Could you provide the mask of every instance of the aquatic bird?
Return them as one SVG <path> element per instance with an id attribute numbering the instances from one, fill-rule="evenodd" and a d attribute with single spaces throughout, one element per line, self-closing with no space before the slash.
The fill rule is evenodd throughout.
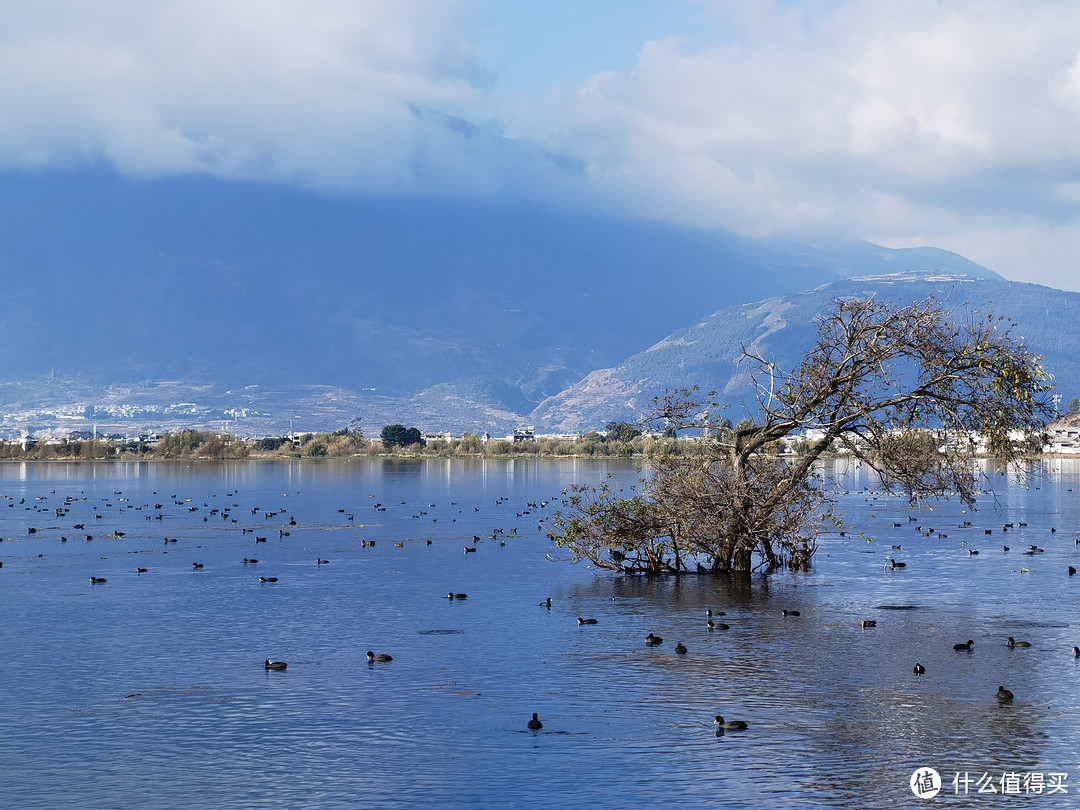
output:
<path id="1" fill-rule="evenodd" d="M 728 730 L 743 730 L 748 728 L 748 724 L 744 721 L 738 720 L 725 721 L 723 717 L 717 714 L 714 719 L 714 724 L 718 726 L 719 729 Z"/>
<path id="2" fill-rule="evenodd" d="M 966 651 L 971 652 L 972 650 L 973 640 L 969 640 L 965 643 L 959 643 L 954 645 L 952 649 L 959 651 Z"/>
<path id="3" fill-rule="evenodd" d="M 969 549 L 968 551 L 969 555 L 978 555 L 980 551 L 973 549 Z"/>
<path id="4" fill-rule="evenodd" d="M 598 623 L 598 620 L 594 618 L 589 618 L 587 619 L 579 617 L 577 620 L 579 625 L 584 625 L 588 624 L 590 625 Z"/>
<path id="5" fill-rule="evenodd" d="M 376 654 L 372 651 L 368 651 L 366 655 L 368 663 L 383 662 L 388 662 L 393 660 L 391 655 L 385 654 Z"/>
<path id="6" fill-rule="evenodd" d="M 140 567 L 141 568 L 137 568 L 137 573 L 143 573 L 149 571 L 147 570 L 149 569 Z"/>
<path id="7" fill-rule="evenodd" d="M 680 641 L 675 648 L 675 652 L 680 655 L 684 655 L 687 653 L 687 649 Z"/>
<path id="8" fill-rule="evenodd" d="M 706 612 L 707 616 L 711 618 L 713 615 L 719 616 L 724 616 L 727 614 L 723 611 L 714 611 L 708 608 Z"/>
<path id="9" fill-rule="evenodd" d="M 651 633 L 645 638 L 645 644 L 649 646 L 653 646 L 661 644 L 663 641 L 663 639 Z"/>
<path id="10" fill-rule="evenodd" d="M 1013 699 L 1014 697 L 1013 693 L 1002 685 L 999 685 L 999 688 L 996 694 L 997 699 L 1000 701 L 1008 701 Z"/>
<path id="11" fill-rule="evenodd" d="M 1073 647 L 1074 657 L 1076 658 L 1080 658 L 1080 647 L 1076 646 Z"/>
<path id="12" fill-rule="evenodd" d="M 1075 575 L 1076 572 L 1076 568 L 1070 565 L 1068 568 L 1069 575 L 1071 576 Z"/>
<path id="13" fill-rule="evenodd" d="M 451 592 L 447 594 L 450 601 L 457 599 L 459 600 L 467 598 L 467 594 L 461 593 L 456 593 Z"/>
<path id="14" fill-rule="evenodd" d="M 891 558 L 890 557 L 890 562 L 891 566 L 894 570 L 899 568 L 903 568 L 907 566 L 907 564 L 903 562 L 898 562 Z"/>
<path id="15" fill-rule="evenodd" d="M 326 560 L 321 558 L 317 558 L 317 565 L 329 564 L 329 560 Z"/>
<path id="16" fill-rule="evenodd" d="M 552 605 L 552 601 L 550 597 L 549 597 L 543 602 L 539 603 L 539 606 L 542 606 L 547 608 L 550 609 Z"/>
<path id="17" fill-rule="evenodd" d="M 919 675 L 925 674 L 925 667 L 920 663 L 916 663 L 913 669 L 914 674 Z"/>
<path id="18" fill-rule="evenodd" d="M 464 553 L 474 553 L 478 550 L 474 547 L 466 547 L 468 546 L 464 547 Z"/>
<path id="19" fill-rule="evenodd" d="M 91 584 L 105 583 L 107 580 L 106 578 L 96 577 L 91 576 L 90 580 Z"/>
<path id="20" fill-rule="evenodd" d="M 1012 637 L 1008 637 L 1007 640 L 1006 645 L 1011 648 L 1016 647 L 1030 647 L 1032 643 L 1025 641 L 1017 641 Z"/>
<path id="21" fill-rule="evenodd" d="M 799 611 L 795 610 L 790 610 L 784 609 L 781 614 L 785 617 L 798 617 L 801 615 Z"/>
<path id="22" fill-rule="evenodd" d="M 538 717 L 538 713 L 533 712 L 532 718 L 527 724 L 527 728 L 530 730 L 539 730 L 543 728 L 543 724 Z"/>
<path id="23" fill-rule="evenodd" d="M 287 667 L 287 663 L 282 661 L 273 661 L 268 658 L 265 662 L 265 670 L 270 671 L 284 671 Z"/>
<path id="24" fill-rule="evenodd" d="M 861 625 L 863 628 L 874 627 L 876 626 L 876 620 L 862 620 Z"/>
<path id="25" fill-rule="evenodd" d="M 200 569 L 204 567 L 204 564 L 196 562 L 193 562 L 192 565 L 193 565 L 193 569 Z"/>
<path id="26" fill-rule="evenodd" d="M 243 563 L 246 564 L 254 564 L 258 563 L 258 559 L 250 558 L 243 558 Z"/>
<path id="27" fill-rule="evenodd" d="M 260 582 L 268 582 L 272 583 L 278 581 L 278 577 L 260 577 Z"/>
<path id="28" fill-rule="evenodd" d="M 710 630 L 726 630 L 730 628 L 730 625 L 719 622 L 715 622 L 710 619 L 707 623 L 707 628 Z"/>

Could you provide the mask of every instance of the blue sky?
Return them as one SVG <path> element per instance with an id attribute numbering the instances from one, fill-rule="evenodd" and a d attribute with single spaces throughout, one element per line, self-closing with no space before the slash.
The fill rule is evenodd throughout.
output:
<path id="1" fill-rule="evenodd" d="M 954 250 L 1013 279 L 1080 289 L 1080 6 L 1073 2 L 974 2 L 970 0 L 789 0 L 577 0 L 155 0 L 0 2 L 0 169 L 17 171 L 102 166 L 133 177 L 203 174 L 235 181 L 292 185 L 324 193 L 510 200 L 809 240 L 864 239 L 895 247 L 927 244 Z"/>

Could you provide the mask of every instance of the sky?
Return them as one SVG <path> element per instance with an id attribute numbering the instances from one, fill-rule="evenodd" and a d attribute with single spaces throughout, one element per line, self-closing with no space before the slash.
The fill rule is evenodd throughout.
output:
<path id="1" fill-rule="evenodd" d="M 0 170 L 25 172 L 103 167 L 135 178 L 201 174 L 232 181 L 294 186 L 318 193 L 536 203 L 574 212 L 650 218 L 697 227 L 722 227 L 750 236 L 780 236 L 816 242 L 859 238 L 891 247 L 930 245 L 955 251 L 1010 278 L 1080 291 L 1080 6 L 1071 2 L 935 0 L 542 0 L 96 0 L 0 0 Z"/>

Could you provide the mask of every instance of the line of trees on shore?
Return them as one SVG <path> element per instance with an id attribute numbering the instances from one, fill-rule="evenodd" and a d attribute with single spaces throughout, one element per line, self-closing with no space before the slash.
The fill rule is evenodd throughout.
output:
<path id="1" fill-rule="evenodd" d="M 304 433 L 294 439 L 288 436 L 245 439 L 223 433 L 193 429 L 161 434 L 155 442 L 121 439 L 64 439 L 58 442 L 0 441 L 0 460 L 79 460 L 204 458 L 209 459 L 348 457 L 352 456 L 499 457 L 544 457 L 567 456 L 627 457 L 678 451 L 675 438 L 643 435 L 639 429 L 627 423 L 609 423 L 606 433 L 593 431 L 574 438 L 537 437 L 526 441 L 514 441 L 510 438 L 484 440 L 479 434 L 466 432 L 458 438 L 425 442 L 419 430 L 398 425 L 386 425 L 378 439 L 366 439 L 355 420 L 350 426 L 331 432 Z"/>

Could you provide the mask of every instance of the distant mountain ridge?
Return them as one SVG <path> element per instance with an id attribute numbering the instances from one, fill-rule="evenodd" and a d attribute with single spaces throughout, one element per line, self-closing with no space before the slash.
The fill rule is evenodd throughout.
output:
<path id="1" fill-rule="evenodd" d="M 756 320 L 785 318 L 780 304 L 760 303 L 734 318 L 746 301 L 786 300 L 806 325 L 812 308 L 801 292 L 849 282 L 876 289 L 916 273 L 1007 285 L 998 275 L 956 254 L 932 248 L 893 250 L 865 243 L 811 246 L 783 240 L 753 240 L 725 232 L 474 202 L 359 199 L 195 178 L 136 181 L 105 174 L 7 174 L 0 176 L 0 266 L 11 305 L 0 312 L 0 405 L 12 423 L 44 404 L 74 422 L 81 403 L 102 413 L 141 413 L 149 427 L 178 400 L 197 402 L 201 419 L 255 432 L 276 431 L 297 423 L 325 429 L 366 413 L 371 424 L 397 420 L 435 429 L 505 431 L 519 424 L 595 427 L 640 409 L 642 397 L 659 386 L 730 378 L 728 349 L 752 333 L 769 348 L 777 341 Z M 789 352 L 797 336 L 789 323 L 778 346 Z"/>
<path id="2" fill-rule="evenodd" d="M 1030 284 L 933 272 L 857 277 L 824 285 L 812 290 L 721 309 L 694 325 L 677 331 L 612 368 L 597 370 L 566 391 L 545 401 L 529 416 L 535 423 L 570 432 L 602 420 L 633 421 L 648 412 L 651 401 L 669 389 L 697 387 L 704 391 L 715 390 L 735 408 L 736 419 L 755 408 L 745 365 L 740 363 L 746 347 L 784 367 L 794 367 L 814 339 L 814 318 L 829 308 L 836 299 L 875 296 L 880 299 L 905 303 L 933 297 L 947 308 L 957 311 L 966 308 L 1005 316 L 1016 323 L 1016 333 L 1043 361 L 1065 401 L 1080 390 L 1080 337 L 1071 319 L 1080 308 L 1080 294 Z"/>

